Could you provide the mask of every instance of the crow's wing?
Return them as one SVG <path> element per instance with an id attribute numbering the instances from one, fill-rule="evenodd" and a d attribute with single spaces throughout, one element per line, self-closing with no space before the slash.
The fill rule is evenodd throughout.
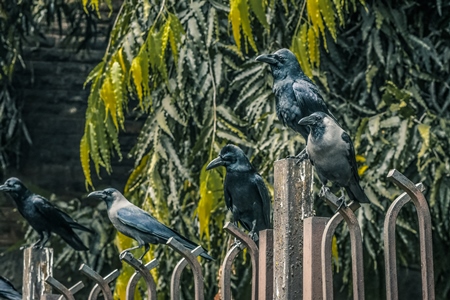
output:
<path id="1" fill-rule="evenodd" d="M 233 204 L 231 195 L 226 187 L 227 185 L 227 183 L 225 183 L 224 195 L 226 206 L 229 210 L 232 210 L 233 206 L 232 206 Z"/>
<path id="2" fill-rule="evenodd" d="M 141 209 L 135 206 L 129 206 L 121 208 L 117 211 L 117 216 L 120 222 L 135 229 L 144 233 L 152 235 L 157 237 L 166 241 L 171 237 L 182 237 L 180 234 L 161 223 L 153 217 L 148 213 Z"/>
<path id="3" fill-rule="evenodd" d="M 268 228 L 272 227 L 271 226 L 270 219 L 270 213 L 271 199 L 268 191 L 261 176 L 257 173 L 256 174 L 254 182 L 256 185 L 258 189 L 262 203 L 262 207 L 264 216 L 264 220 L 267 227 Z"/>
<path id="4" fill-rule="evenodd" d="M 323 112 L 328 113 L 328 109 L 324 101 L 319 92 L 318 88 L 309 82 L 302 80 L 294 81 L 293 86 L 294 93 L 297 101 L 297 104 L 301 106 L 309 112 L 312 113 L 319 111 Z"/>
<path id="5" fill-rule="evenodd" d="M 96 233 L 91 229 L 86 227 L 78 223 L 71 217 L 66 213 L 61 210 L 45 198 L 39 195 L 35 194 L 34 196 L 33 194 L 33 200 L 42 214 L 47 214 L 51 211 L 52 216 L 53 215 L 58 215 L 58 221 L 66 223 L 66 224 L 72 228 L 81 230 L 92 233 Z"/>
<path id="6" fill-rule="evenodd" d="M 352 174 L 358 184 L 360 179 L 358 173 L 358 168 L 356 162 L 356 156 L 353 144 L 349 135 L 345 132 L 343 132 L 341 137 L 344 142 L 346 142 L 348 151 L 347 152 L 346 159 L 347 159 L 349 163 L 351 168 Z"/>
<path id="7" fill-rule="evenodd" d="M 72 228 L 83 229 L 83 231 L 85 227 L 75 222 L 71 217 L 60 210 L 46 199 L 39 195 L 33 195 L 32 198 L 33 204 L 37 211 L 48 223 L 51 228 L 46 228 L 57 234 L 67 243 L 76 250 L 81 251 L 85 251 L 89 249 L 85 246 L 79 236 L 74 232 Z M 74 226 L 75 223 L 79 226 Z M 92 231 L 88 229 L 87 231 Z"/>
<path id="8" fill-rule="evenodd" d="M 0 297 L 2 297 L 6 299 L 17 300 L 21 300 L 22 298 L 20 294 L 14 287 L 11 282 L 4 277 L 2 276 L 0 276 Z"/>
<path id="9" fill-rule="evenodd" d="M 370 201 L 367 197 L 359 183 L 360 180 L 358 172 L 358 168 L 356 162 L 356 156 L 353 144 L 349 135 L 345 132 L 343 132 L 342 137 L 343 141 L 347 143 L 348 150 L 347 155 L 347 159 L 350 164 L 352 174 L 354 181 L 350 181 L 348 187 L 346 187 L 354 196 L 357 201 L 363 203 L 370 203 Z"/>
<path id="10" fill-rule="evenodd" d="M 75 222 L 69 216 L 60 210 L 45 198 L 39 195 L 32 195 L 33 206 L 37 209 L 38 213 L 46 219 L 50 223 L 55 226 L 61 226 L 70 229 L 70 225 L 66 218 L 68 218 L 71 222 Z"/>
<path id="11" fill-rule="evenodd" d="M 183 243 L 186 248 L 192 249 L 198 246 L 198 245 L 186 238 L 176 231 L 172 229 L 161 223 L 145 211 L 133 205 L 121 208 L 117 212 L 117 216 L 120 222 L 137 230 L 147 234 L 152 235 L 164 241 L 165 242 L 172 237 Z M 202 256 L 209 259 L 213 258 L 205 253 Z"/>
<path id="12" fill-rule="evenodd" d="M 312 83 L 308 81 L 304 80 L 296 80 L 293 84 L 293 89 L 297 103 L 301 109 L 303 117 L 308 116 L 315 112 L 323 112 L 329 115 L 335 119 L 335 118 L 329 110 L 325 102 L 322 97 L 318 88 Z"/>

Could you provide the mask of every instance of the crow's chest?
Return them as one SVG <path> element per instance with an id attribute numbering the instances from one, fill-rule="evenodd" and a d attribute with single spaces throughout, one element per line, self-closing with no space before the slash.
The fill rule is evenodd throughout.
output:
<path id="1" fill-rule="evenodd" d="M 279 120 L 286 126 L 293 127 L 294 131 L 297 126 L 298 121 L 301 119 L 302 115 L 301 109 L 297 103 L 294 92 L 293 92 L 292 88 L 284 88 L 279 90 L 275 93 L 276 103 L 276 109 Z"/>
<path id="2" fill-rule="evenodd" d="M 34 204 L 33 201 L 27 201 L 18 207 L 19 211 L 22 215 L 35 230 L 40 231 L 44 230 L 48 227 L 47 225 L 48 223 L 46 218 L 39 212 L 37 208 Z"/>
<path id="3" fill-rule="evenodd" d="M 233 209 L 234 206 L 239 209 L 243 209 L 247 206 L 251 207 L 255 197 L 251 195 L 255 193 L 254 186 L 251 182 L 248 176 L 238 173 L 228 173 L 226 177 L 224 187 L 224 191 L 229 197 L 231 201 L 229 209 Z"/>
<path id="4" fill-rule="evenodd" d="M 349 178 L 349 174 L 351 174 L 350 165 L 348 161 L 348 150 L 345 143 L 335 143 L 330 139 L 322 138 L 324 139 L 313 141 L 309 139 L 307 147 L 308 156 L 313 163 L 317 171 L 324 177 L 336 183 L 345 184 Z"/>

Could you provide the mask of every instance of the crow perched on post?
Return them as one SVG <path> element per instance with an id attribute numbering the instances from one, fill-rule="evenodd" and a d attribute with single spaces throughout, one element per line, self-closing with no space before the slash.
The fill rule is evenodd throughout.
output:
<path id="1" fill-rule="evenodd" d="M 14 287 L 11 282 L 4 277 L 0 275 L 0 298 L 3 298 L 9 300 L 22 300 L 22 296 Z"/>
<path id="2" fill-rule="evenodd" d="M 276 108 L 278 119 L 286 126 L 301 134 L 307 142 L 309 131 L 308 127 L 297 123 L 299 120 L 315 112 L 323 112 L 332 115 L 320 94 L 318 87 L 304 74 L 295 55 L 289 49 L 281 49 L 272 54 L 259 55 L 256 60 L 260 62 L 264 62 L 270 65 L 273 77 L 273 91 L 276 101 Z M 296 158 L 303 159 L 304 150 Z"/>
<path id="3" fill-rule="evenodd" d="M 165 244 L 172 237 L 182 244 L 190 250 L 195 249 L 198 245 L 184 237 L 174 230 L 161 223 L 153 217 L 147 212 L 134 205 L 130 202 L 117 190 L 113 188 L 108 188 L 101 191 L 96 191 L 89 194 L 87 198 L 92 198 L 104 200 L 107 206 L 107 210 L 108 216 L 111 222 L 116 229 L 123 234 L 137 241 L 139 245 L 125 250 L 121 254 L 141 247 L 145 247 L 145 251 L 139 259 L 142 259 L 149 249 L 149 243 L 154 244 Z M 215 260 L 205 252 L 199 255 L 209 260 Z"/>
<path id="4" fill-rule="evenodd" d="M 209 170 L 219 166 L 225 166 L 226 170 L 226 175 L 224 183 L 224 192 L 226 207 L 232 211 L 234 222 L 239 222 L 243 228 L 250 232 L 252 239 L 258 241 L 258 232 L 262 230 L 271 228 L 270 217 L 270 212 L 271 200 L 267 189 L 262 178 L 253 167 L 244 153 L 239 147 L 229 144 L 222 148 L 218 157 L 209 163 L 206 170 Z"/>
<path id="5" fill-rule="evenodd" d="M 52 232 L 57 234 L 74 249 L 80 251 L 89 250 L 83 243 L 73 229 L 77 229 L 88 232 L 94 233 L 94 231 L 74 221 L 70 216 L 59 209 L 45 198 L 39 195 L 33 193 L 17 178 L 11 177 L 2 185 L 0 185 L 0 190 L 9 194 L 15 202 L 18 209 L 22 216 L 26 219 L 33 229 L 37 231 L 40 238 L 32 247 L 42 249 L 47 242 Z"/>
<path id="6" fill-rule="evenodd" d="M 370 203 L 359 183 L 359 178 L 355 155 L 354 147 L 349 135 L 339 126 L 333 118 L 322 112 L 316 112 L 300 120 L 299 124 L 305 126 L 309 126 L 310 132 L 306 149 L 307 155 L 314 166 L 323 185 L 321 189 L 325 189 L 325 185 L 330 181 L 345 189 L 348 194 L 350 199 L 362 203 Z M 344 202 L 343 191 L 340 199 L 341 203 L 338 209 Z"/>

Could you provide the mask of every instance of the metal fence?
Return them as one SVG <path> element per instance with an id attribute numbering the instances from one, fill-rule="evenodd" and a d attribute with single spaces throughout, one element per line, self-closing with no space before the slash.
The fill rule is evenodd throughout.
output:
<path id="1" fill-rule="evenodd" d="M 238 240 L 228 251 L 222 264 L 222 275 L 219 283 L 221 299 L 231 300 L 231 273 L 235 257 L 246 247 L 251 258 L 252 270 L 252 300 L 282 299 L 287 300 L 308 300 L 333 299 L 333 279 L 331 257 L 332 239 L 336 229 L 344 220 L 350 232 L 353 287 L 353 299 L 364 299 L 364 279 L 363 254 L 361 230 L 354 212 L 361 206 L 357 202 L 343 208 L 331 218 L 327 218 L 314 216 L 312 197 L 313 172 L 310 163 L 303 163 L 298 167 L 294 160 L 288 159 L 275 162 L 275 191 L 273 215 L 274 229 L 261 231 L 259 235 L 259 248 L 249 236 L 229 222 L 223 228 Z M 395 231 L 397 217 L 402 207 L 410 201 L 416 208 L 419 226 L 423 299 L 435 300 L 434 287 L 431 218 L 427 202 L 422 192 L 424 188 L 421 183 L 415 184 L 395 169 L 386 176 L 404 192 L 392 203 L 387 212 L 384 225 L 384 242 L 386 277 L 386 295 L 389 300 L 398 299 L 396 260 Z M 75 300 L 77 292 L 85 287 L 81 281 L 69 289 L 52 276 L 53 249 L 34 250 L 27 247 L 24 257 L 24 299 L 60 299 Z M 183 257 L 176 266 L 171 276 L 170 290 L 172 300 L 180 299 L 180 278 L 185 267 L 189 265 L 194 276 L 195 300 L 204 300 L 204 293 L 202 269 L 196 258 L 203 250 L 199 247 L 190 251 L 172 238 L 166 243 Z M 143 278 L 147 287 L 147 299 L 157 299 L 156 285 L 149 270 L 158 267 L 158 261 L 154 260 L 144 265 L 130 254 L 126 253 L 119 258 L 137 270 L 128 282 L 125 300 L 134 299 L 136 287 L 139 280 Z M 96 283 L 89 295 L 88 300 L 97 299 L 101 293 L 104 300 L 113 300 L 110 284 L 120 275 L 118 269 L 103 277 L 83 263 L 79 271 Z M 337 206 L 337 197 L 327 191 L 323 197 L 333 209 Z M 59 294 L 51 294 L 52 287 Z"/>

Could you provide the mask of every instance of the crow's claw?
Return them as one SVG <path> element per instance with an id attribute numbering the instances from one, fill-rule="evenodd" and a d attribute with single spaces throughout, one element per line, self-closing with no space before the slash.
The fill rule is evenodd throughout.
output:
<path id="1" fill-rule="evenodd" d="M 345 201 L 345 198 L 344 197 L 340 197 L 337 202 L 337 204 L 339 204 L 336 210 L 335 211 L 336 214 L 342 207 L 346 208 L 344 207 L 348 207 Z"/>
<path id="2" fill-rule="evenodd" d="M 231 245 L 231 247 L 235 246 L 235 245 L 240 247 L 242 244 L 242 242 L 236 238 L 234 238 L 234 241 Z"/>
<path id="3" fill-rule="evenodd" d="M 324 197 L 327 192 L 329 192 L 329 188 L 323 185 L 322 185 L 321 189 L 319 193 L 319 194 L 320 197 Z"/>

